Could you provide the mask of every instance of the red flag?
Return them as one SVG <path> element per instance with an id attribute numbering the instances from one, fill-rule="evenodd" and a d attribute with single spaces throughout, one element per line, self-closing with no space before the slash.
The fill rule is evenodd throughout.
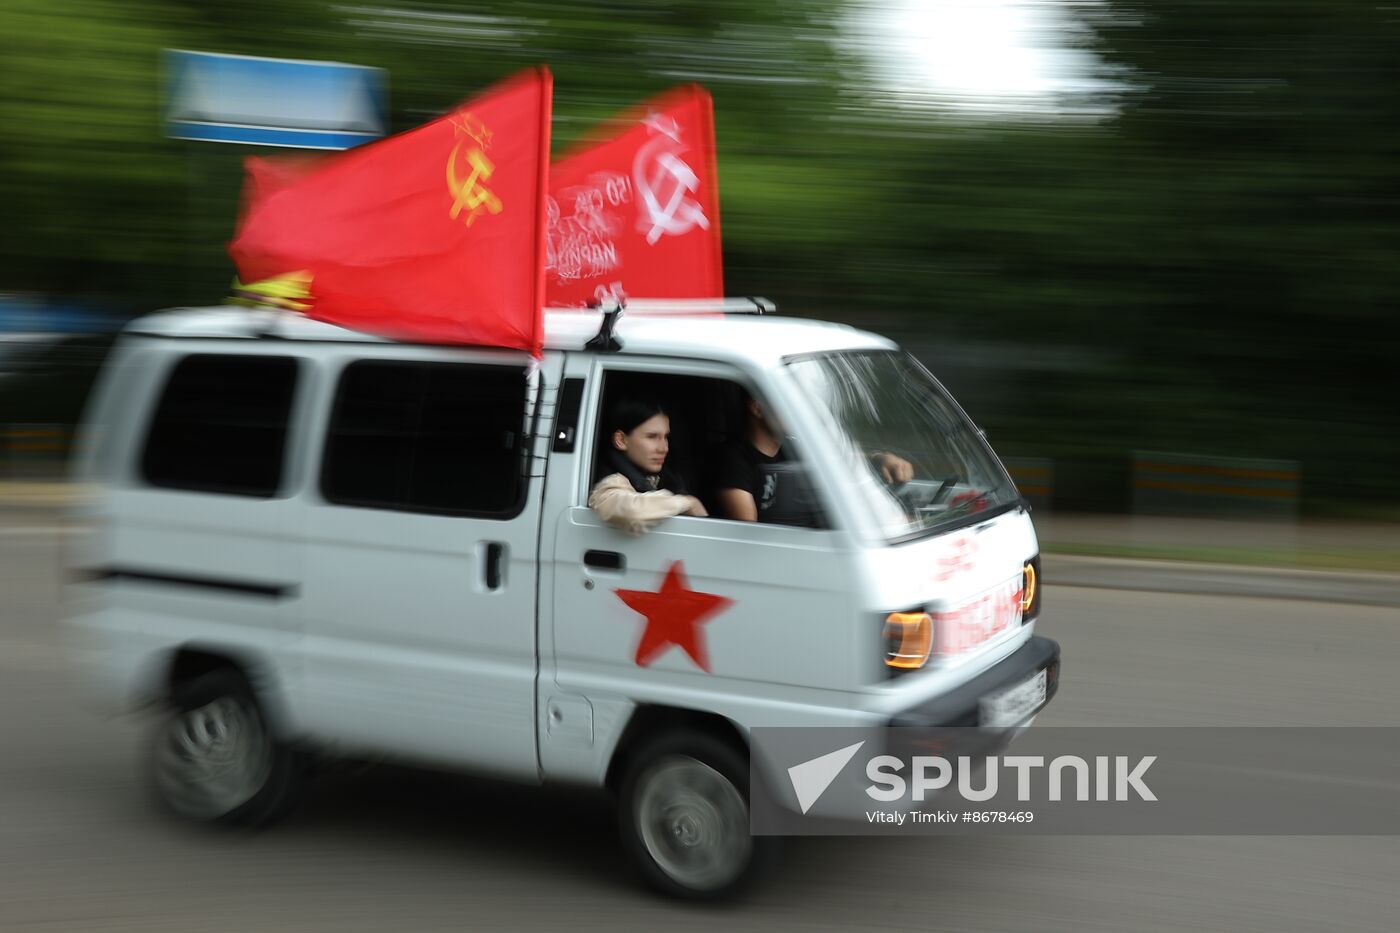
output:
<path id="1" fill-rule="evenodd" d="M 552 77 L 543 67 L 507 79 L 443 117 L 418 128 L 308 165 L 302 160 L 248 159 L 245 213 L 229 249 L 244 284 L 296 274 L 309 278 L 307 316 L 397 339 L 520 348 L 539 354 L 542 343 L 544 208 L 550 133 Z"/>
<path id="2" fill-rule="evenodd" d="M 644 104 L 620 121 L 624 127 L 620 135 L 566 155 L 551 167 L 548 224 L 546 303 L 553 306 L 582 306 L 599 299 L 630 296 L 652 298 L 723 297 L 723 285 L 712 107 L 710 94 L 696 84 L 672 90 Z"/>

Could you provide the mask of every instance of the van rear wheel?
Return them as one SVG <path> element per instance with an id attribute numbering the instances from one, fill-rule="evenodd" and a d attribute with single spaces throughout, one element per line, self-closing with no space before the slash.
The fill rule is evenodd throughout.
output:
<path id="1" fill-rule="evenodd" d="M 152 764 L 154 789 L 161 804 L 175 815 L 195 822 L 250 826 L 270 822 L 290 808 L 297 772 L 293 751 L 275 740 L 249 685 L 240 672 L 226 667 L 178 684 L 172 697 L 172 708 L 157 730 Z"/>
<path id="2" fill-rule="evenodd" d="M 619 812 L 624 847 L 649 885 L 668 895 L 695 900 L 718 900 L 732 897 L 752 883 L 771 859 L 776 839 L 751 836 L 749 826 L 748 765 L 743 755 L 726 743 L 700 732 L 656 739 L 630 758 L 621 789 Z"/>

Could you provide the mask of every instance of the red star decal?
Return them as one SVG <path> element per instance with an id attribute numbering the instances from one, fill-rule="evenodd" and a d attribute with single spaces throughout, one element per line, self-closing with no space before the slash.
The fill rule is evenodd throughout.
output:
<path id="1" fill-rule="evenodd" d="M 635 664 L 649 666 L 667 647 L 674 644 L 682 648 L 703 671 L 711 672 L 702 629 L 698 626 L 732 604 L 733 600 L 721 596 L 690 590 L 680 561 L 674 561 L 669 568 L 658 592 L 616 589 L 615 593 L 625 604 L 646 618 L 646 625 L 636 649 Z"/>

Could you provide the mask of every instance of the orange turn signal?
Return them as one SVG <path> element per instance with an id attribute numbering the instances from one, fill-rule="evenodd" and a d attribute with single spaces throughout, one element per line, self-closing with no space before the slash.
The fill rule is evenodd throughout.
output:
<path id="1" fill-rule="evenodd" d="M 1023 581 L 1021 605 L 1023 615 L 1027 614 L 1035 604 L 1035 600 L 1038 583 L 1035 563 L 1027 562 L 1023 568 Z"/>
<path id="2" fill-rule="evenodd" d="M 931 652 L 933 637 L 933 624 L 930 615 L 925 612 L 895 612 L 888 615 L 885 623 L 884 634 L 886 645 L 885 663 L 888 667 L 904 670 L 920 669 L 927 661 Z"/>

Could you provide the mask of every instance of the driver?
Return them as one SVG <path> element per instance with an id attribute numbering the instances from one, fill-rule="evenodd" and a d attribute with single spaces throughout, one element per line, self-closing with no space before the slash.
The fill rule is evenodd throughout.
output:
<path id="1" fill-rule="evenodd" d="M 794 483 L 794 475 L 783 468 L 787 461 L 782 452 L 783 435 L 757 400 L 749 396 L 744 399 L 744 437 L 730 439 L 721 451 L 717 475 L 717 500 L 721 516 L 728 519 L 778 524 L 804 524 L 796 490 L 790 488 Z M 913 476 L 913 467 L 907 460 L 886 452 L 871 454 L 871 464 L 887 484 L 907 483 Z"/>

